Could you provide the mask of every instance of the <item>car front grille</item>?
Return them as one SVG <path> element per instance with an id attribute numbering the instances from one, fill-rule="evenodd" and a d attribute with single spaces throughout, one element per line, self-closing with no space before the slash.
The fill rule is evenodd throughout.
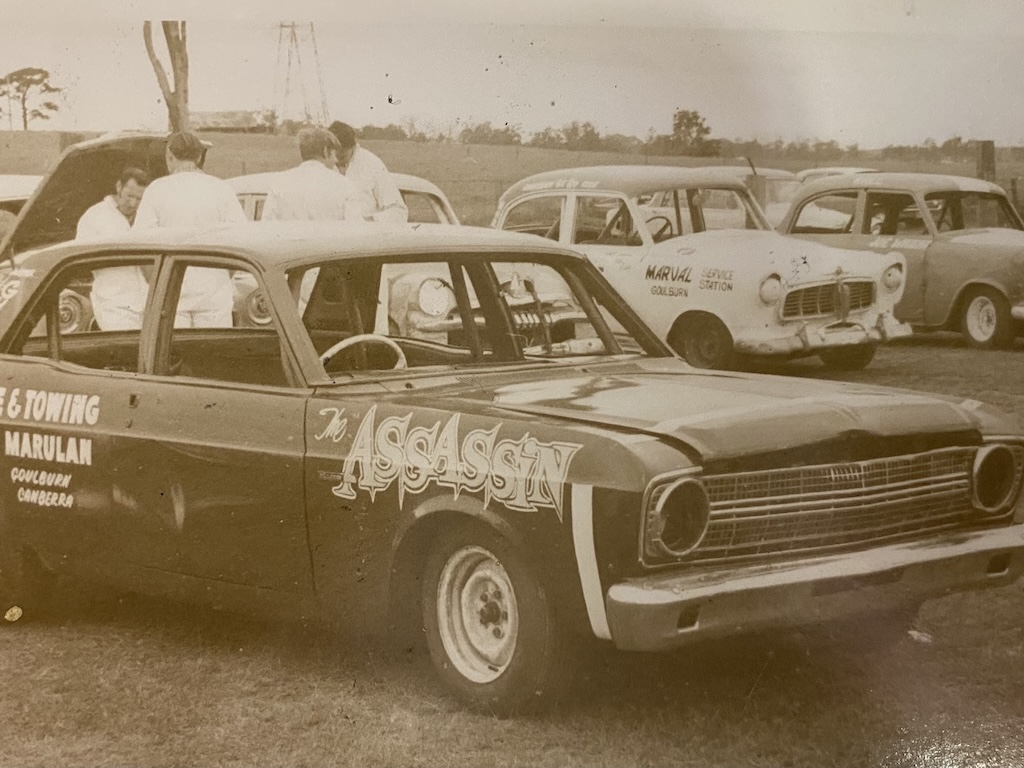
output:
<path id="1" fill-rule="evenodd" d="M 851 280 L 840 283 L 830 283 L 792 290 L 786 294 L 782 312 L 784 319 L 842 314 L 843 304 L 842 290 L 848 290 L 849 301 L 846 311 L 860 310 L 870 306 L 874 300 L 874 283 L 870 281 L 855 281 Z"/>
<path id="2" fill-rule="evenodd" d="M 825 552 L 976 524 L 980 521 L 971 503 L 971 476 L 976 447 L 955 447 L 902 456 L 841 463 L 707 476 L 703 479 L 711 502 L 710 524 L 700 545 L 687 559 L 691 561 L 723 561 L 777 554 Z M 1013 446 L 1019 476 L 1024 461 L 1024 446 Z"/>

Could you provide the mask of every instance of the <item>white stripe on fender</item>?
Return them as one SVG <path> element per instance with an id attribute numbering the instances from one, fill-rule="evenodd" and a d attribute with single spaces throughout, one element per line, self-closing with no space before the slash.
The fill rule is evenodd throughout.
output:
<path id="1" fill-rule="evenodd" d="M 574 545 L 584 599 L 592 629 L 596 637 L 603 639 L 611 639 L 607 618 L 604 596 L 600 581 L 597 563 L 593 529 L 592 486 L 573 484 L 571 495 L 571 509 Z"/>

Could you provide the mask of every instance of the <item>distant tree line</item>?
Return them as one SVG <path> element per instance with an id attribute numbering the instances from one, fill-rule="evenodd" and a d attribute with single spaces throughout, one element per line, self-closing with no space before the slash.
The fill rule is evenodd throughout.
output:
<path id="1" fill-rule="evenodd" d="M 643 155 L 705 157 L 762 157 L 818 164 L 842 164 L 865 159 L 866 153 L 856 143 L 844 146 L 833 140 L 801 139 L 793 141 L 713 138 L 706 120 L 695 110 L 679 110 L 674 113 L 671 134 L 658 134 L 652 128 L 645 138 L 620 134 L 602 134 L 592 122 L 573 121 L 559 128 L 549 127 L 531 134 L 524 134 L 520 126 L 512 124 L 495 125 L 490 122 L 463 123 L 458 131 L 450 129 L 433 131 L 418 129 L 414 121 L 408 119 L 403 125 L 389 124 L 384 126 L 366 125 L 357 131 L 360 138 L 372 140 L 423 141 L 514 146 Z M 939 144 L 929 138 L 919 145 L 892 145 L 870 152 L 870 157 L 906 161 L 970 161 L 977 156 L 979 142 L 955 136 Z"/>

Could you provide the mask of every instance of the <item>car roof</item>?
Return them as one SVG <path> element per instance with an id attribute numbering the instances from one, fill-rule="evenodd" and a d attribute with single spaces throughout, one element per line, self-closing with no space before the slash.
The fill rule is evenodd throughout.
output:
<path id="1" fill-rule="evenodd" d="M 822 166 L 818 167 L 803 169 L 795 174 L 798 179 L 803 181 L 809 178 L 814 179 L 824 176 L 863 173 L 873 173 L 878 172 L 877 169 L 864 167 L 842 166 Z"/>
<path id="2" fill-rule="evenodd" d="M 0 178 L 0 201 L 21 200 L 26 200 L 44 177 L 40 175 L 28 175 L 2 174 Z"/>
<path id="3" fill-rule="evenodd" d="M 522 179 L 508 189 L 502 196 L 503 201 L 534 191 L 557 189 L 571 189 L 616 191 L 632 196 L 668 188 L 707 185 L 723 186 L 741 189 L 745 188 L 742 180 L 732 168 L 721 166 L 688 167 L 670 166 L 615 165 L 568 168 L 538 173 Z"/>
<path id="4" fill-rule="evenodd" d="M 756 170 L 752 170 L 750 166 L 738 165 L 733 166 L 710 166 L 707 168 L 722 168 L 731 171 L 741 178 L 745 178 L 756 175 L 771 179 L 775 179 L 796 180 L 796 174 L 788 170 L 773 168 L 764 168 L 755 166 Z"/>
<path id="5" fill-rule="evenodd" d="M 988 181 L 968 177 L 940 174 L 892 172 L 873 172 L 827 176 L 823 178 L 807 182 L 804 195 L 824 191 L 843 189 L 890 189 L 909 190 L 926 194 L 934 192 L 951 191 L 975 192 L 1005 194 L 1001 187 Z"/>
<path id="6" fill-rule="evenodd" d="M 237 194 L 266 194 L 282 170 L 265 172 L 242 175 L 225 179 L 233 188 Z M 444 194 L 437 185 L 424 178 L 407 174 L 390 172 L 390 176 L 401 191 L 430 194 L 443 198 Z"/>
<path id="7" fill-rule="evenodd" d="M 333 258 L 345 259 L 396 253 L 427 254 L 470 252 L 491 253 L 546 254 L 585 261 L 583 256 L 542 237 L 487 228 L 438 224 L 391 224 L 370 222 L 307 221 L 251 222 L 210 227 L 135 229 L 118 238 L 61 244 L 25 255 L 26 262 L 57 260 L 74 252 L 101 251 L 131 255 L 150 251 L 210 253 L 244 253 L 265 267 L 296 264 Z"/>

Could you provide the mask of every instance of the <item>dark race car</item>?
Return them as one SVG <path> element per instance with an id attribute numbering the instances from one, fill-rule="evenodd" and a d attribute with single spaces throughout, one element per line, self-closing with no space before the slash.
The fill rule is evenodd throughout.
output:
<path id="1" fill-rule="evenodd" d="M 323 619 L 354 630 L 423 635 L 443 683 L 470 704 L 503 713 L 540 706 L 570 683 L 581 638 L 598 639 L 622 649 L 652 651 L 768 627 L 839 621 L 903 628 L 924 600 L 954 591 L 1008 585 L 1024 570 L 1024 527 L 1011 524 L 1021 488 L 1024 438 L 1012 421 L 976 401 L 806 380 L 696 370 L 677 359 L 584 258 L 542 238 L 446 225 L 249 224 L 203 231 L 154 230 L 120 241 L 62 245 L 23 254 L 0 270 L 0 410 L 4 463 L 0 478 L 0 587 L 8 620 L 29 614 L 47 573 L 253 613 Z M 68 330 L 61 318 L 61 295 L 103 268 L 141 266 L 151 278 L 142 326 L 126 331 Z M 183 327 L 181 286 L 200 270 L 246 275 L 264 295 L 270 322 L 257 327 Z"/>

